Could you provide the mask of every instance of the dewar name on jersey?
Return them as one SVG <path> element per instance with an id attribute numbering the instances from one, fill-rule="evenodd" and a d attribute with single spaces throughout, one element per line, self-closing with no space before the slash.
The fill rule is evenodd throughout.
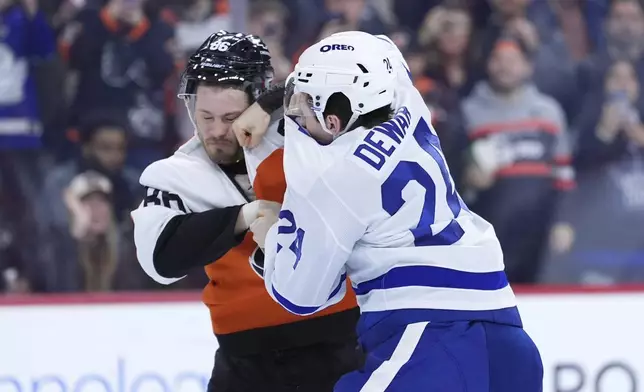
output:
<path id="1" fill-rule="evenodd" d="M 359 158 L 375 169 L 380 170 L 383 166 L 387 158 L 391 156 L 403 139 L 410 125 L 411 119 L 411 115 L 407 107 L 402 107 L 397 112 L 395 116 L 390 120 L 382 124 L 371 129 L 364 138 L 362 143 L 358 146 L 353 155 Z"/>

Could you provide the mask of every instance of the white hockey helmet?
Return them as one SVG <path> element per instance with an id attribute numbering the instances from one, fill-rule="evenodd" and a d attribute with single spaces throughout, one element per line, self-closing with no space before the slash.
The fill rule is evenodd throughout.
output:
<path id="1" fill-rule="evenodd" d="M 347 32 L 339 34 L 335 34 L 313 45 L 304 51 L 288 80 L 285 97 L 286 114 L 297 116 L 307 115 L 293 105 L 292 99 L 296 94 L 301 97 L 306 95 L 307 112 L 314 114 L 324 131 L 331 133 L 326 127 L 323 114 L 330 96 L 336 93 L 343 93 L 348 99 L 351 106 L 352 116 L 340 134 L 346 132 L 357 119 L 361 115 L 392 104 L 394 99 L 395 74 L 386 52 L 382 50 L 384 44 L 377 37 L 361 32 Z"/>

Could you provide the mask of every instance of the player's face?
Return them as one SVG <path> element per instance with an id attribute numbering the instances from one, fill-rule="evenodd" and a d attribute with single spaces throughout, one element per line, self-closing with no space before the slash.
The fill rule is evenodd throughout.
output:
<path id="1" fill-rule="evenodd" d="M 497 88 L 504 91 L 512 90 L 522 84 L 530 74 L 530 65 L 524 55 L 519 49 L 512 46 L 496 49 L 492 54 L 488 64 L 488 69 L 491 82 Z"/>
<path id="2" fill-rule="evenodd" d="M 127 143 L 125 134 L 122 129 L 109 127 L 105 127 L 98 130 L 91 141 L 86 152 L 88 154 L 99 163 L 101 167 L 111 172 L 116 172 L 123 168 L 126 157 L 126 151 Z"/>
<path id="3" fill-rule="evenodd" d="M 304 123 L 303 127 L 307 130 L 312 137 L 321 144 L 330 144 L 333 140 L 333 135 L 325 131 L 320 124 L 316 117 L 304 117 Z"/>
<path id="4" fill-rule="evenodd" d="M 312 99 L 308 94 L 302 93 L 295 93 L 289 100 L 286 113 L 292 117 L 301 127 L 307 130 L 310 136 L 320 143 L 327 144 L 333 140 L 333 135 L 323 129 L 312 108 Z M 327 123 L 327 125 L 327 130 L 329 127 Z"/>
<path id="5" fill-rule="evenodd" d="M 631 101 L 635 101 L 639 94 L 639 88 L 637 79 L 637 75 L 633 67 L 629 62 L 623 61 L 619 61 L 611 67 L 608 73 L 606 83 L 606 90 L 611 93 L 624 92 L 627 94 Z"/>
<path id="6" fill-rule="evenodd" d="M 220 163 L 233 163 L 239 159 L 242 152 L 232 129 L 232 124 L 249 106 L 248 98 L 245 92 L 231 88 L 221 88 L 206 86 L 199 86 L 197 90 L 194 115 L 194 119 L 198 135 L 208 155 L 213 162 Z"/>
<path id="7" fill-rule="evenodd" d="M 465 12 L 457 11 L 448 11 L 445 16 L 442 26 L 441 33 L 438 38 L 438 45 L 441 51 L 446 54 L 451 56 L 455 56 L 463 54 L 467 48 L 469 42 L 470 28 L 471 30 L 469 16 Z"/>
<path id="8" fill-rule="evenodd" d="M 93 193 L 83 198 L 82 202 L 89 213 L 89 226 L 88 228 L 91 235 L 99 235 L 104 234 L 108 230 L 112 223 L 112 212 L 109 201 L 106 195 L 96 192 L 98 193 Z"/>
<path id="9" fill-rule="evenodd" d="M 636 44 L 644 34 L 644 14 L 641 7 L 635 0 L 631 2 L 617 2 L 613 5 L 607 25 L 608 33 L 609 37 L 624 44 Z"/>

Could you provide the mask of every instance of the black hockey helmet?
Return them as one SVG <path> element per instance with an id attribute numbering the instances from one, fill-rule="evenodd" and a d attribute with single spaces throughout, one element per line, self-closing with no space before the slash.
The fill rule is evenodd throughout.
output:
<path id="1" fill-rule="evenodd" d="M 238 85 L 255 99 L 269 87 L 274 74 L 270 54 L 266 45 L 258 36 L 221 30 L 211 35 L 190 58 L 182 76 L 178 97 L 183 99 L 195 94 L 197 87 L 200 82 L 229 85 Z"/>

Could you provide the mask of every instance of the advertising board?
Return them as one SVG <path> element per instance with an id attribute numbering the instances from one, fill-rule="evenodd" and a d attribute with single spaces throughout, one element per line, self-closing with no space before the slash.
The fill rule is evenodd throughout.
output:
<path id="1" fill-rule="evenodd" d="M 177 297 L 104 296 L 85 301 L 83 297 L 65 297 L 61 302 L 55 299 L 0 305 L 0 392 L 200 392 L 205 390 L 210 374 L 217 343 L 211 332 L 208 311 L 198 300 L 198 294 Z M 644 291 L 623 292 L 561 293 L 527 293 L 519 295 L 520 307 L 525 326 L 541 350 L 545 369 L 544 392 L 644 392 Z"/>

